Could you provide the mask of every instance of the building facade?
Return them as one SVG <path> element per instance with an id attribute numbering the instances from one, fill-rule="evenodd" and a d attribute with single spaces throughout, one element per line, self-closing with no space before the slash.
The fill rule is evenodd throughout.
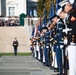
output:
<path id="1" fill-rule="evenodd" d="M 37 11 L 36 13 L 37 7 L 37 0 L 27 0 L 27 14 L 30 16 L 37 16 Z"/>
<path id="2" fill-rule="evenodd" d="M 19 17 L 19 15 L 23 13 L 29 16 L 35 16 L 36 18 L 37 14 L 36 12 L 37 6 L 37 1 L 39 0 L 0 0 L 0 16 L 5 17 L 10 17 L 8 16 L 12 17 L 11 16 Z"/>

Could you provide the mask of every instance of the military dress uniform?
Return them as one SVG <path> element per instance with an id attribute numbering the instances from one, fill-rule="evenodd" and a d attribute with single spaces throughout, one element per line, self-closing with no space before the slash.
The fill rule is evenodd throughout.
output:
<path id="1" fill-rule="evenodd" d="M 56 54 L 57 41 L 56 30 L 56 25 L 54 29 L 53 30 L 53 34 L 52 32 L 53 36 L 52 34 L 53 40 L 53 47 L 52 52 L 53 60 L 52 65 L 54 68 L 58 68 L 57 64 L 57 60 L 56 57 L 57 59 Z"/>
<path id="2" fill-rule="evenodd" d="M 50 50 L 51 48 L 50 53 L 50 68 L 52 68 L 52 63 L 53 59 L 52 52 L 53 40 L 52 33 L 52 29 L 50 29 Z"/>
<path id="3" fill-rule="evenodd" d="M 34 36 L 33 40 L 34 50 L 34 57 L 36 58 L 37 57 L 36 50 L 36 38 Z"/>
<path id="4" fill-rule="evenodd" d="M 45 58 L 45 53 L 46 55 L 45 50 L 45 34 L 44 32 L 43 39 L 43 61 L 44 65 L 46 64 L 45 61 L 46 63 Z"/>
<path id="5" fill-rule="evenodd" d="M 39 47 L 40 37 L 40 33 L 37 32 L 36 39 L 36 53 L 37 57 L 36 58 L 40 60 L 40 51 Z"/>
<path id="6" fill-rule="evenodd" d="M 42 30 L 43 34 L 42 35 L 42 43 L 41 41 L 42 45 L 41 43 L 42 49 L 42 55 L 43 53 L 42 60 L 44 66 L 45 64 L 45 34 L 44 29 L 46 29 L 46 27 L 43 27 Z"/>
<path id="7" fill-rule="evenodd" d="M 51 31 L 47 30 L 44 36 L 45 36 L 45 62 L 47 66 L 50 66 L 50 32 Z"/>
<path id="8" fill-rule="evenodd" d="M 67 56 L 68 58 L 68 53 L 67 49 L 68 45 L 68 39 L 67 39 L 69 28 L 67 28 L 68 20 L 69 14 L 66 14 L 64 20 L 63 18 L 64 23 L 64 27 L 63 31 L 64 37 L 64 45 L 63 52 L 63 56 L 64 60 L 63 58 L 64 63 L 63 64 L 64 74 L 67 75 L 67 70 L 69 67 L 68 59 Z"/>
<path id="9" fill-rule="evenodd" d="M 69 18 L 69 22 L 68 26 L 71 30 L 72 29 L 68 34 L 68 45 L 69 43 L 68 47 L 68 51 L 69 65 L 69 75 L 76 75 L 76 11 L 74 10 L 73 9 L 70 13 Z"/>
<path id="10" fill-rule="evenodd" d="M 38 33 L 38 59 L 40 60 L 41 59 L 40 56 L 40 44 L 39 46 L 40 42 L 40 33 Z"/>
<path id="11" fill-rule="evenodd" d="M 57 24 L 57 37 L 58 41 L 57 39 L 57 45 L 56 54 L 58 67 L 60 74 L 61 75 L 62 75 L 63 72 L 62 67 L 62 50 L 64 46 L 63 39 L 63 34 L 62 30 L 64 27 L 63 21 L 61 20 L 59 20 Z"/>
<path id="12" fill-rule="evenodd" d="M 40 35 L 40 60 L 43 61 L 43 38 L 44 36 L 42 32 Z"/>

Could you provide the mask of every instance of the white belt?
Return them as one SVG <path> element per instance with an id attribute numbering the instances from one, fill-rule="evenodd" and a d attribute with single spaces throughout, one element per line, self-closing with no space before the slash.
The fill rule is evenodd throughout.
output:
<path id="1" fill-rule="evenodd" d="M 72 43 L 71 41 L 70 45 L 76 45 L 76 43 Z"/>
<path id="2" fill-rule="evenodd" d="M 59 41 L 61 42 L 59 43 L 65 43 L 63 42 Z"/>
<path id="3" fill-rule="evenodd" d="M 49 48 L 49 46 L 46 46 L 46 48 Z"/>
<path id="4" fill-rule="evenodd" d="M 64 46 L 65 45 L 60 45 L 61 50 Z"/>

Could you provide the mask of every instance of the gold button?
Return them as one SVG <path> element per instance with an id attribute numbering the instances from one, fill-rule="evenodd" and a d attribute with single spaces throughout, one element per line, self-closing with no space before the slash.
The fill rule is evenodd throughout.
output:
<path id="1" fill-rule="evenodd" d="M 71 36 L 74 37 L 74 35 Z"/>
<path id="2" fill-rule="evenodd" d="M 72 41 L 74 41 L 74 38 L 72 38 Z"/>
<path id="3" fill-rule="evenodd" d="M 69 33 L 70 35 L 72 34 L 70 33 Z"/>
<path id="4" fill-rule="evenodd" d="M 74 41 L 71 42 L 74 43 Z"/>

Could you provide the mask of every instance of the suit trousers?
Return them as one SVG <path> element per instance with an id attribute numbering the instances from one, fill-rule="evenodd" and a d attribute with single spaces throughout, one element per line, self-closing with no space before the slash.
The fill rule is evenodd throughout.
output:
<path id="1" fill-rule="evenodd" d="M 14 47 L 14 55 L 17 55 L 17 47 Z"/>

